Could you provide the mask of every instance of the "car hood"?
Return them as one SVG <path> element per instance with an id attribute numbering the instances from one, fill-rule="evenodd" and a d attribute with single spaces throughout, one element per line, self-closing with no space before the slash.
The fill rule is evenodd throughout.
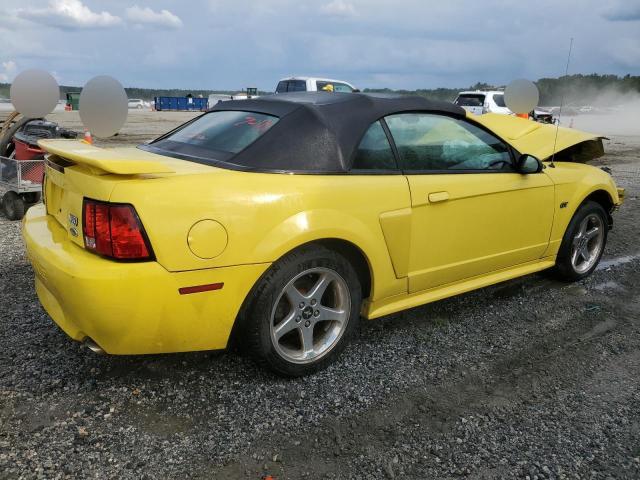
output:
<path id="1" fill-rule="evenodd" d="M 602 136 L 569 128 L 558 127 L 548 124 L 543 124 L 522 118 L 488 113 L 484 115 L 468 117 L 473 121 L 481 124 L 495 133 L 515 148 L 519 153 L 533 155 L 543 161 L 548 159 L 555 154 L 557 160 L 585 163 L 603 155 Z"/>

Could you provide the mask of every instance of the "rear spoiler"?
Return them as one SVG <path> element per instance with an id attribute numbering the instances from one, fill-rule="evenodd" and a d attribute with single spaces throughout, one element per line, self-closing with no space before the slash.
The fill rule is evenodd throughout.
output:
<path id="1" fill-rule="evenodd" d="M 79 140 L 39 140 L 38 144 L 43 150 L 77 164 L 85 165 L 111 174 L 122 175 L 173 173 L 173 169 L 163 162 L 159 156 L 136 148 L 116 148 L 108 149 L 96 147 Z"/>

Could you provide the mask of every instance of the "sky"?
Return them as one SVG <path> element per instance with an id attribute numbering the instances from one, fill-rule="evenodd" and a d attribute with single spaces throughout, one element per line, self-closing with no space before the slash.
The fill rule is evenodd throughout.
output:
<path id="1" fill-rule="evenodd" d="M 135 0 L 0 0 L 0 82 L 10 82 L 22 69 L 39 68 L 51 72 L 60 84 L 81 86 L 95 75 L 111 75 L 128 87 L 240 90 L 249 86 L 272 91 L 280 78 L 293 75 L 323 76 L 350 81 L 360 88 L 383 88 L 406 89 L 447 87 L 467 87 L 479 81 L 503 86 L 516 78 L 556 77 L 564 74 L 570 38 L 575 38 L 569 73 L 600 73 L 640 75 L 640 0 L 610 0 L 606 2 L 591 0 L 453 0 L 432 2 L 424 0 Z"/>

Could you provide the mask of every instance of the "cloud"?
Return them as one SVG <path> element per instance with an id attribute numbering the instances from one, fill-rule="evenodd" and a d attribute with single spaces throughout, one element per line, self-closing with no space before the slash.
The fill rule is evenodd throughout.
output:
<path id="1" fill-rule="evenodd" d="M 355 7 L 350 3 L 346 2 L 343 0 L 334 0 L 329 3 L 320 7 L 320 12 L 328 16 L 347 17 L 355 16 L 357 13 Z"/>
<path id="2" fill-rule="evenodd" d="M 602 16 L 611 21 L 636 21 L 640 20 L 640 1 L 636 0 L 628 0 L 620 1 L 618 0 L 610 4 L 602 10 Z"/>
<path id="3" fill-rule="evenodd" d="M 0 82 L 7 82 L 11 80 L 15 76 L 15 72 L 17 68 L 16 64 L 13 60 L 9 60 L 1 63 Z"/>
<path id="4" fill-rule="evenodd" d="M 126 9 L 126 18 L 132 23 L 140 25 L 154 25 L 178 29 L 183 26 L 183 22 L 179 17 L 164 8 L 158 12 L 153 11 L 151 8 L 147 7 L 142 8 L 135 4 L 134 6 Z"/>
<path id="5" fill-rule="evenodd" d="M 636 66 L 640 64 L 640 42 L 638 42 L 637 38 L 618 38 L 608 43 L 607 48 L 609 55 L 620 65 L 627 69 L 631 70 L 638 67 Z"/>
<path id="6" fill-rule="evenodd" d="M 640 30 L 638 21 L 612 21 L 608 18 L 631 19 L 633 11 L 625 6 L 638 4 L 640 0 L 538 0 L 535 5 L 525 2 L 461 0 L 453 2 L 426 2 L 422 0 L 325 0 L 317 3 L 294 0 L 207 0 L 174 1 L 164 0 L 79 0 L 97 15 L 104 10 L 121 18 L 114 28 L 85 28 L 59 14 L 37 16 L 39 24 L 16 15 L 19 9 L 27 9 L 26 17 L 36 9 L 54 12 L 51 0 L 0 0 L 0 14 L 6 21 L 0 23 L 0 74 L 2 61 L 15 60 L 19 69 L 38 68 L 58 71 L 65 83 L 81 85 L 92 76 L 105 73 L 114 75 L 124 84 L 137 86 L 230 89 L 252 86 L 271 91 L 281 77 L 294 74 L 341 78 L 361 87 L 407 88 L 449 86 L 469 86 L 479 81 L 505 85 L 514 78 L 556 77 L 564 72 L 570 36 L 575 38 L 569 73 L 603 73 L 640 75 Z M 184 22 L 182 29 L 151 25 L 131 19 L 128 7 L 139 13 L 148 7 L 158 16 L 165 8 Z M 52 31 L 41 24 L 65 24 L 52 38 Z"/>
<path id="7" fill-rule="evenodd" d="M 19 17 L 26 19 L 45 25 L 65 29 L 79 29 L 113 27 L 122 23 L 121 18 L 104 11 L 98 13 L 92 11 L 79 0 L 50 0 L 48 6 L 44 8 L 34 8 L 20 9 L 17 13 Z"/>

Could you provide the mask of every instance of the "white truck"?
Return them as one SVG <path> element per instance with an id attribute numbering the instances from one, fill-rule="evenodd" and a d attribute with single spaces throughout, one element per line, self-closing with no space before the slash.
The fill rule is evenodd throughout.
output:
<path id="1" fill-rule="evenodd" d="M 312 92 L 319 91 L 342 92 L 350 93 L 360 91 L 351 84 L 345 81 L 325 78 L 295 76 L 281 79 L 276 88 L 276 93 L 297 92 Z"/>

